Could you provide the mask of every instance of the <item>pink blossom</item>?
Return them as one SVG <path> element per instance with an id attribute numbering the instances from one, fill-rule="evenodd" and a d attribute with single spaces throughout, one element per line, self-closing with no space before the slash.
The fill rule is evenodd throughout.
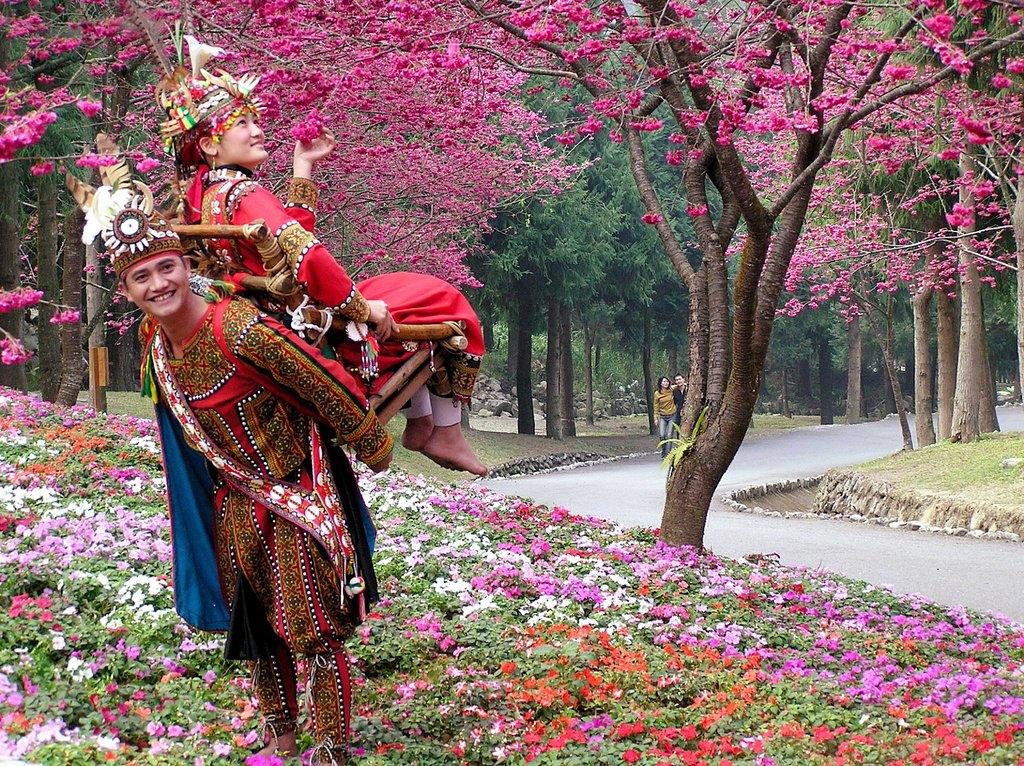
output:
<path id="1" fill-rule="evenodd" d="M 2 337 L 0 340 L 0 363 L 7 365 L 16 365 L 24 363 L 31 358 L 31 354 L 24 347 L 20 340 L 9 337 Z"/>
<path id="2" fill-rule="evenodd" d="M 42 176 L 53 172 L 54 168 L 54 163 L 50 161 L 43 161 L 32 165 L 29 172 L 34 176 Z"/>
<path id="3" fill-rule="evenodd" d="M 686 210 L 687 214 L 692 217 L 699 217 L 708 214 L 708 206 L 703 204 L 698 205 L 689 205 Z"/>
<path id="4" fill-rule="evenodd" d="M 67 309 L 56 312 L 49 320 L 52 324 L 75 324 L 80 322 L 80 312 L 77 310 Z"/>
<path id="5" fill-rule="evenodd" d="M 95 117 L 102 109 L 102 105 L 99 101 L 82 100 L 77 100 L 76 105 L 81 112 L 90 118 Z"/>
<path id="6" fill-rule="evenodd" d="M 946 215 L 946 219 L 950 226 L 957 227 L 968 227 L 974 223 L 974 211 L 972 207 L 959 202 L 957 202 L 953 207 L 952 211 Z"/>
<path id="7" fill-rule="evenodd" d="M 117 158 L 109 155 L 103 155 L 92 153 L 88 153 L 79 158 L 75 163 L 76 167 L 94 169 L 102 167 L 114 165 L 118 161 Z"/>
<path id="8" fill-rule="evenodd" d="M 156 158 L 146 157 L 137 163 L 136 168 L 139 173 L 147 173 L 159 167 L 161 163 Z"/>
<path id="9" fill-rule="evenodd" d="M 5 124 L 4 129 L 0 136 L 0 162 L 13 159 L 19 150 L 37 143 L 42 137 L 49 125 L 56 121 L 57 117 L 56 113 L 51 111 L 37 111 L 16 118 L 11 122 Z"/>
<path id="10" fill-rule="evenodd" d="M 19 289 L 8 291 L 0 291 L 0 313 L 12 311 L 27 308 L 37 304 L 43 298 L 44 294 L 42 291 L 26 288 L 19 288 Z"/>
<path id="11" fill-rule="evenodd" d="M 296 124 L 292 129 L 291 133 L 293 138 L 297 141 L 304 143 L 308 143 L 317 139 L 321 134 L 325 126 L 325 120 L 318 110 L 314 108 L 307 115 L 305 119 Z"/>
<path id="12" fill-rule="evenodd" d="M 1013 74 L 1024 74 L 1024 58 L 1015 58 L 1007 61 L 1006 67 L 1007 71 Z"/>
<path id="13" fill-rule="evenodd" d="M 991 84 L 998 89 L 1003 89 L 1011 87 L 1013 85 L 1013 81 L 1007 76 L 1001 73 L 996 73 L 991 80 Z"/>
<path id="14" fill-rule="evenodd" d="M 641 221 L 647 224 L 656 224 L 661 222 L 664 220 L 663 216 L 657 213 L 651 212 L 646 212 L 641 217 Z"/>
<path id="15" fill-rule="evenodd" d="M 641 132 L 654 132 L 660 130 L 664 123 L 663 119 L 653 118 L 643 118 L 645 119 L 632 120 L 629 125 L 634 129 Z"/>
<path id="16" fill-rule="evenodd" d="M 888 77 L 895 80 L 905 80 L 912 79 L 917 73 L 917 69 L 915 66 L 902 64 L 890 64 L 884 68 L 884 74 Z"/>
<path id="17" fill-rule="evenodd" d="M 949 13 L 939 13 L 927 19 L 923 22 L 925 27 L 937 37 L 944 40 L 949 38 L 955 26 L 955 20 Z"/>

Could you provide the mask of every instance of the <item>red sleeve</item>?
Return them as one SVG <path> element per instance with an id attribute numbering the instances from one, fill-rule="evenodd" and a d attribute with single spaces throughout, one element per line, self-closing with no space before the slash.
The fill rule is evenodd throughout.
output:
<path id="1" fill-rule="evenodd" d="M 315 237 L 285 209 L 277 197 L 261 186 L 255 186 L 239 202 L 232 216 L 232 224 L 243 224 L 262 219 L 277 239 L 292 268 L 292 275 L 313 301 L 324 307 L 335 309 L 345 317 L 365 322 L 369 314 L 368 306 L 343 267 Z"/>
<path id="2" fill-rule="evenodd" d="M 314 212 L 303 206 L 294 206 L 286 204 L 284 208 L 286 213 L 292 217 L 305 229 L 312 234 L 316 220 L 316 216 Z"/>
<path id="3" fill-rule="evenodd" d="M 369 407 L 361 386 L 337 361 L 324 357 L 319 350 L 304 341 L 276 320 L 264 314 L 259 314 L 257 321 L 251 323 L 234 341 L 233 352 L 239 359 L 255 368 L 256 374 L 269 382 L 269 389 L 280 391 L 290 400 L 319 421 L 331 427 L 341 440 L 351 445 L 359 459 L 371 467 L 382 463 L 392 451 L 393 439 Z"/>

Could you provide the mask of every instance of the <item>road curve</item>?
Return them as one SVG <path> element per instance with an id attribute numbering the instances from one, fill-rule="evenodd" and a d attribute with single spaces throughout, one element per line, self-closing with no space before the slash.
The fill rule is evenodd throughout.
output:
<path id="1" fill-rule="evenodd" d="M 919 593 L 937 602 L 996 612 L 1024 621 L 1024 601 L 1019 580 L 1024 562 L 1024 544 L 961 538 L 827 519 L 784 519 L 737 513 L 718 501 L 714 502 L 704 541 L 716 553 L 736 558 L 752 552 L 777 553 L 784 563 L 829 569 L 905 593 Z M 718 494 L 754 484 L 817 475 L 830 468 L 851 465 L 892 453 L 902 445 L 898 421 L 891 419 L 854 425 L 819 426 L 759 433 L 751 432 L 719 486 Z M 565 507 L 573 512 L 614 520 L 628 526 L 658 526 L 664 500 L 664 477 L 658 457 L 652 456 L 561 472 L 516 478 L 487 480 L 483 483 L 501 493 L 526 496 L 538 502 Z M 999 419 L 1002 430 L 1024 430 L 1024 414 L 1020 407 L 1000 407 Z"/>

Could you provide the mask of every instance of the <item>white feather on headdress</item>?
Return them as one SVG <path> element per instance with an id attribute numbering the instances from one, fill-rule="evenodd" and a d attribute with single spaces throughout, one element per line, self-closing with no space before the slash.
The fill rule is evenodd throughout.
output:
<path id="1" fill-rule="evenodd" d="M 193 35 L 185 35 L 184 38 L 188 45 L 192 74 L 193 78 L 199 79 L 206 63 L 213 58 L 224 55 L 226 51 L 220 47 L 208 45 L 200 42 Z"/>

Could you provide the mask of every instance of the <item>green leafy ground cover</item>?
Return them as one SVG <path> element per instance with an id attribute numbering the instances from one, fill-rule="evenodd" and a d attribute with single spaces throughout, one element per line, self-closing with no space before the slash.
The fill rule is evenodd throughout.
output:
<path id="1" fill-rule="evenodd" d="M 350 645 L 357 669 L 354 764 L 539 764 L 555 766 L 625 763 L 784 766 L 807 764 L 1024 764 L 1024 627 L 1009 621 L 939 606 L 823 572 L 786 568 L 767 560 L 745 564 L 664 545 L 653 530 L 622 528 L 467 486 L 445 486 L 399 472 L 363 482 L 381 532 L 376 562 L 385 597 Z M 255 739 L 256 717 L 243 669 L 221 661 L 218 637 L 194 633 L 179 623 L 172 609 L 163 489 L 152 424 L 142 419 L 96 417 L 84 408 L 65 412 L 8 391 L 0 394 L 0 753 L 46 764 L 242 764 Z"/>

